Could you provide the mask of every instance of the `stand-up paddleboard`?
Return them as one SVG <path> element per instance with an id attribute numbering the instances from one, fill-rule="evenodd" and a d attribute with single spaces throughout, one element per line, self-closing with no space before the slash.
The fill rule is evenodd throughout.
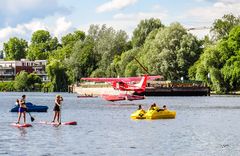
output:
<path id="1" fill-rule="evenodd" d="M 66 122 L 62 122 L 61 124 L 54 122 L 40 121 L 39 123 L 43 124 L 52 125 L 77 125 L 77 122 L 75 121 Z"/>
<path id="2" fill-rule="evenodd" d="M 30 124 L 20 124 L 12 123 L 11 126 L 17 127 L 21 128 L 19 127 L 32 127 L 32 125 Z"/>

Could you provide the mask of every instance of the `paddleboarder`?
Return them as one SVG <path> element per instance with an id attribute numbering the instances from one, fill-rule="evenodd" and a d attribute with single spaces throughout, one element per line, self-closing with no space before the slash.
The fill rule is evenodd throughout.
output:
<path id="1" fill-rule="evenodd" d="M 19 124 L 20 122 L 21 117 L 23 114 L 24 124 L 26 124 L 26 111 L 27 109 L 25 99 L 26 101 L 26 95 L 22 95 L 22 99 L 20 100 L 19 101 L 18 117 L 18 120 L 16 124 Z"/>
<path id="2" fill-rule="evenodd" d="M 61 104 L 63 100 L 63 99 L 60 95 L 56 95 L 55 101 L 55 105 L 53 110 L 54 112 L 54 117 L 52 122 L 56 122 L 55 121 L 57 117 L 57 122 L 60 123 L 61 122 L 60 119 Z"/>

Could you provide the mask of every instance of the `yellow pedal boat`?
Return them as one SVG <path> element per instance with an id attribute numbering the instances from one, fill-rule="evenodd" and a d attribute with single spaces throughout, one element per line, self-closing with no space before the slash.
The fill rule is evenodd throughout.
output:
<path id="1" fill-rule="evenodd" d="M 147 113 L 145 115 L 146 119 L 174 119 L 176 116 L 176 111 L 168 110 L 159 109 L 156 109 L 152 110 L 147 111 Z"/>
<path id="2" fill-rule="evenodd" d="M 141 110 L 138 110 L 132 113 L 130 117 L 133 119 L 145 119 L 146 117 L 145 118 L 146 110 L 145 112 L 142 108 Z"/>
<path id="3" fill-rule="evenodd" d="M 154 107 L 154 109 L 150 110 L 147 111 L 147 112 L 142 109 L 140 110 L 138 110 L 132 113 L 130 117 L 133 119 L 174 119 L 176 116 L 176 111 L 168 110 L 159 109 L 158 107 Z"/>

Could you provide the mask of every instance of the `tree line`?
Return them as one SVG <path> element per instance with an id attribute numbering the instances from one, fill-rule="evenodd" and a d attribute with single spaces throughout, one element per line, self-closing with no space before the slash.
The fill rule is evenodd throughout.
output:
<path id="1" fill-rule="evenodd" d="M 168 26 L 164 25 L 160 19 L 153 18 L 142 20 L 134 30 L 131 38 L 129 39 L 127 33 L 122 30 L 116 30 L 105 25 L 91 25 L 86 33 L 79 30 L 75 31 L 64 36 L 59 41 L 57 37 L 52 37 L 48 31 L 44 30 L 39 30 L 33 33 L 29 43 L 23 39 L 15 37 L 10 38 L 3 46 L 3 51 L 5 54 L 5 60 L 19 60 L 22 58 L 26 58 L 30 60 L 45 59 L 49 61 L 46 69 L 51 82 L 47 84 L 54 91 L 66 91 L 69 84 L 76 83 L 82 77 L 115 77 L 136 76 L 145 73 L 135 60 L 136 57 L 148 70 L 151 75 L 162 75 L 167 80 L 177 80 L 182 77 L 186 80 L 200 80 L 209 84 L 212 89 L 220 93 L 224 93 L 240 89 L 240 17 L 236 17 L 231 14 L 227 14 L 220 19 L 216 19 L 211 27 L 212 37 L 206 36 L 202 39 L 198 39 L 179 23 L 173 23 Z"/>

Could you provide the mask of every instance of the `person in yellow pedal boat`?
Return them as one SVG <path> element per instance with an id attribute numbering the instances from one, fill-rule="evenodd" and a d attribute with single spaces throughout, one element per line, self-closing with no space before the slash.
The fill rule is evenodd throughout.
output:
<path id="1" fill-rule="evenodd" d="M 157 103 L 153 103 L 150 107 L 149 110 L 155 110 L 156 104 Z"/>
<path id="2" fill-rule="evenodd" d="M 145 114 L 145 110 L 141 108 L 143 107 L 140 105 L 139 104 L 138 110 L 142 110 Z"/>
<path id="3" fill-rule="evenodd" d="M 163 105 L 163 110 L 167 110 L 167 109 L 166 105 Z"/>

